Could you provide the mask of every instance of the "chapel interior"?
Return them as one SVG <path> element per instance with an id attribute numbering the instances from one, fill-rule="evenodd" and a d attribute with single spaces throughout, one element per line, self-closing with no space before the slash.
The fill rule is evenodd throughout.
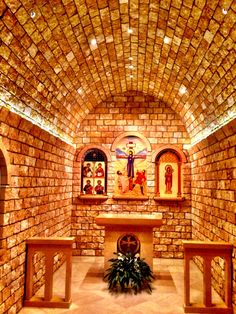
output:
<path id="1" fill-rule="evenodd" d="M 38 313 L 24 308 L 26 288 L 27 259 L 29 241 L 71 238 L 72 270 L 72 301 L 81 282 L 80 274 L 99 274 L 100 286 L 94 277 L 78 298 L 85 308 L 93 298 L 94 313 L 126 313 L 163 313 L 184 314 L 183 280 L 185 251 L 192 240 L 204 244 L 215 243 L 213 250 L 214 256 L 209 264 L 210 282 L 214 291 L 221 299 L 231 303 L 230 309 L 218 313 L 236 313 L 236 66 L 235 58 L 236 20 L 236 1 L 229 0 L 0 0 L 0 313 L 8 314 L 23 313 Z M 102 278 L 104 256 L 109 258 L 123 236 L 130 244 L 130 235 L 140 246 L 138 253 L 152 263 L 155 271 L 164 271 L 155 281 L 156 288 L 152 296 L 131 296 L 121 302 L 124 308 L 109 307 L 114 297 L 104 290 Z M 45 283 L 45 255 L 40 250 L 33 255 L 32 291 L 37 292 Z M 179 301 L 174 309 L 161 306 L 163 297 L 159 283 L 171 275 L 180 295 L 169 294 L 165 304 Z M 191 260 L 191 268 L 198 278 L 206 270 L 201 255 Z M 51 270 L 59 269 L 65 277 L 65 256 L 56 251 Z M 230 280 L 225 275 L 229 267 L 217 242 L 230 248 Z M 118 220 L 125 226 L 110 246 L 108 232 L 113 232 Z M 98 310 L 102 297 L 99 293 L 107 296 L 106 310 Z M 124 220 L 135 217 L 133 230 Z M 150 220 L 160 215 L 160 220 L 155 226 Z M 149 237 L 142 235 L 150 224 Z M 91 293 L 93 283 L 97 291 L 97 295 Z M 58 308 L 50 312 L 39 313 L 62 313 Z M 71 313 L 82 313 L 72 307 Z M 138 308 L 128 308 L 135 303 Z M 230 285 L 230 297 L 226 292 Z M 159 312 L 155 308 L 158 299 Z"/>

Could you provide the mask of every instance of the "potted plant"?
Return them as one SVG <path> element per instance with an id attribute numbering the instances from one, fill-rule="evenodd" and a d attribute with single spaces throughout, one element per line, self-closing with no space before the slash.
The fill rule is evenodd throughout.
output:
<path id="1" fill-rule="evenodd" d="M 107 270 L 104 278 L 108 280 L 108 287 L 110 291 L 119 291 L 123 292 L 127 291 L 131 289 L 136 293 L 142 290 L 147 290 L 150 294 L 152 291 L 151 285 L 152 279 L 154 279 L 152 271 L 149 266 L 144 260 L 143 258 L 140 258 L 139 254 L 132 255 L 131 253 L 121 254 L 123 253 L 114 253 L 118 257 L 110 259 L 111 265 Z"/>

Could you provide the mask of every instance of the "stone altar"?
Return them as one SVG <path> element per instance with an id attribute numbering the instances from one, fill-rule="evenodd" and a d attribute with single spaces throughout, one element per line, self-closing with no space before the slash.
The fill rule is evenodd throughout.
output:
<path id="1" fill-rule="evenodd" d="M 114 252 L 117 252 L 117 242 L 120 237 L 125 234 L 128 233 L 134 234 L 140 241 L 140 256 L 145 259 L 145 260 L 152 269 L 153 265 L 153 228 L 162 226 L 162 216 L 161 212 L 156 214 L 147 214 L 143 215 L 139 214 L 101 214 L 96 217 L 96 221 L 97 225 L 101 226 L 105 226 L 105 235 L 104 258 L 104 266 L 105 270 L 110 266 L 108 260 L 114 257 Z"/>

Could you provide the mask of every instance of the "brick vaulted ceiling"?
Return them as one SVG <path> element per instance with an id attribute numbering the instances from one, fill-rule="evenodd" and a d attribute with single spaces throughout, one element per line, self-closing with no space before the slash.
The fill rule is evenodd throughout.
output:
<path id="1" fill-rule="evenodd" d="M 180 115 L 192 140 L 196 140 L 200 133 L 208 133 L 236 117 L 235 73 L 236 1 L 227 0 L 15 0 L 0 0 L 0 86 L 1 104 L 23 115 L 72 143 L 75 135 L 82 121 L 93 108 L 113 95 L 122 94 L 131 90 L 154 96 L 164 102 Z M 92 39 L 96 39 L 96 44 L 92 44 Z M 186 87 L 186 93 L 181 93 Z"/>

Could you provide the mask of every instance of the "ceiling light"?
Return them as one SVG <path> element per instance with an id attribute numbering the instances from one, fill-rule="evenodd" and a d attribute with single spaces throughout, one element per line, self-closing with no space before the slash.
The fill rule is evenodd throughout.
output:
<path id="1" fill-rule="evenodd" d="M 129 65 L 129 68 L 132 69 L 135 67 L 133 65 Z"/>
<path id="2" fill-rule="evenodd" d="M 95 38 L 91 40 L 91 45 L 95 46 L 97 43 L 96 39 Z"/>
<path id="3" fill-rule="evenodd" d="M 187 92 L 187 88 L 183 85 L 182 85 L 179 90 L 180 94 L 182 94 L 182 95 L 186 93 Z"/>
<path id="4" fill-rule="evenodd" d="M 83 90 L 82 91 L 82 87 L 81 87 L 77 89 L 77 92 L 80 94 L 82 94 Z"/>
<path id="5" fill-rule="evenodd" d="M 130 75 L 130 78 L 133 78 L 133 75 Z"/>
<path id="6" fill-rule="evenodd" d="M 223 8 L 222 11 L 222 12 L 225 16 L 227 14 L 227 10 Z"/>
<path id="7" fill-rule="evenodd" d="M 33 18 L 37 15 L 36 14 L 35 11 L 31 11 L 30 13 L 30 17 Z"/>
<path id="8" fill-rule="evenodd" d="M 164 43 L 168 44 L 169 42 L 170 44 L 171 39 L 169 37 L 165 36 L 164 39 Z"/>
<path id="9" fill-rule="evenodd" d="M 130 59 L 132 62 L 133 58 L 134 57 L 129 57 L 129 61 Z"/>
<path id="10" fill-rule="evenodd" d="M 130 28 L 128 28 L 128 32 L 129 34 L 133 33 L 133 30 Z"/>

